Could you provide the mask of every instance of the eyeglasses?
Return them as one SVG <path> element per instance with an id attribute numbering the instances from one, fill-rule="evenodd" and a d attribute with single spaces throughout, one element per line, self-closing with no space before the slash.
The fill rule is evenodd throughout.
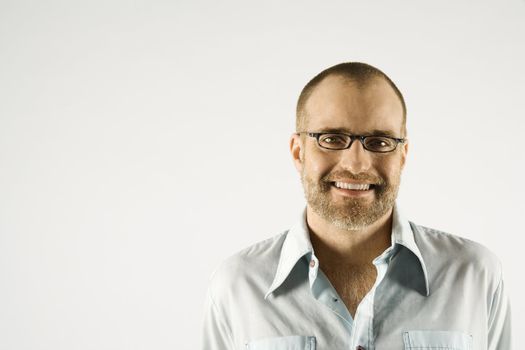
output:
<path id="1" fill-rule="evenodd" d="M 354 140 L 358 139 L 366 150 L 377 153 L 385 153 L 394 151 L 399 143 L 404 143 L 407 139 L 378 135 L 370 135 L 366 136 L 360 135 L 353 135 L 342 133 L 329 133 L 299 132 L 296 134 L 304 134 L 316 138 L 318 145 L 322 148 L 332 150 L 343 150 L 351 147 Z"/>

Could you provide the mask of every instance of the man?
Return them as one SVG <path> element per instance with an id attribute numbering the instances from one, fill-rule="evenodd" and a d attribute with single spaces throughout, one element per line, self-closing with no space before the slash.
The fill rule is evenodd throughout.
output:
<path id="1" fill-rule="evenodd" d="M 307 205 L 298 223 L 288 231 L 248 247 L 223 262 L 210 281 L 204 325 L 203 348 L 207 350 L 224 349 L 366 349 L 405 349 L 510 350 L 510 311 L 498 259 L 484 247 L 472 241 L 414 224 L 404 217 L 395 202 L 408 150 L 405 104 L 401 92 L 383 72 L 367 64 L 353 62 L 340 64 L 323 71 L 305 86 L 298 100 L 296 130 L 290 141 L 291 154 L 302 181 Z"/>

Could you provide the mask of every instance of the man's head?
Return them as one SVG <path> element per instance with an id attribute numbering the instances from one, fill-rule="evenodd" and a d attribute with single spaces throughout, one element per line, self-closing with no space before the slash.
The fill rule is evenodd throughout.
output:
<path id="1" fill-rule="evenodd" d="M 402 95 L 392 81 L 383 73 L 374 67 L 361 63 L 343 63 L 327 69 L 311 80 L 304 88 L 299 98 L 297 109 L 296 134 L 292 135 L 290 145 L 296 168 L 300 173 L 308 205 L 321 218 L 338 227 L 350 230 L 362 229 L 370 225 L 390 212 L 397 196 L 401 172 L 404 165 L 408 147 L 408 143 L 398 143 L 394 151 L 383 153 L 375 153 L 365 149 L 359 139 L 354 139 L 349 149 L 333 150 L 320 147 L 317 138 L 306 133 L 338 132 L 353 135 L 380 135 L 403 139 L 406 135 L 406 108 Z M 327 139 L 325 143 L 334 143 L 335 137 Z"/>

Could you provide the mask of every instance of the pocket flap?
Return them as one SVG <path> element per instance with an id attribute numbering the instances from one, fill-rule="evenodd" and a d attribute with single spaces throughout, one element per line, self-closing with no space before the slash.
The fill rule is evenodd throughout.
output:
<path id="1" fill-rule="evenodd" d="M 403 337 L 405 345 L 405 349 L 432 349 L 463 350 L 470 350 L 472 343 L 472 336 L 456 331 L 440 331 L 418 330 L 404 332 Z"/>
<path id="2" fill-rule="evenodd" d="M 291 335 L 293 336 L 277 337 L 267 338 L 251 341 L 246 344 L 246 349 L 251 350 L 268 350 L 272 349 L 279 350 L 316 350 L 316 338 L 313 336 L 309 336 Z"/>

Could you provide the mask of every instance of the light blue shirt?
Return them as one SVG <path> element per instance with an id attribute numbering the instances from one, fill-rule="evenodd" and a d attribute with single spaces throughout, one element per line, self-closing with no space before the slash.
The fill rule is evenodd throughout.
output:
<path id="1" fill-rule="evenodd" d="M 225 260 L 215 271 L 210 281 L 204 320 L 203 350 L 232 349 L 285 349 L 290 350 L 341 349 L 390 350 L 403 349 L 510 350 L 510 308 L 503 284 L 501 267 L 497 258 L 483 246 L 469 240 L 414 224 L 405 219 L 396 205 L 393 212 L 391 246 L 373 261 L 377 271 L 376 281 L 359 305 L 353 318 L 335 289 L 321 269 L 311 243 L 304 210 L 298 223 L 287 231 L 251 246 Z"/>

